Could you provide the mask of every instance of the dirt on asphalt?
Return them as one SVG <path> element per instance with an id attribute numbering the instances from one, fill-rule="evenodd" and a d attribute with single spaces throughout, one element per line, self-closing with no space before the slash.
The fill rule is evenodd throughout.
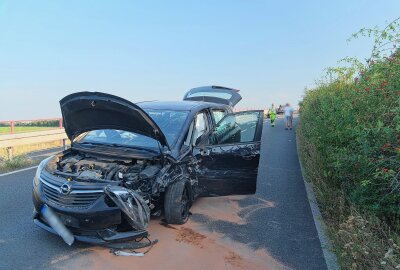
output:
<path id="1" fill-rule="evenodd" d="M 178 242 L 182 242 L 190 244 L 202 248 L 204 247 L 203 242 L 204 239 L 207 238 L 206 236 L 197 232 L 190 228 L 187 228 L 183 227 L 181 228 L 180 228 L 175 239 Z"/>
<path id="2" fill-rule="evenodd" d="M 110 253 L 110 249 L 99 247 L 92 247 L 82 250 L 83 253 L 61 258 L 53 258 L 54 268 L 61 269 L 81 268 L 83 266 L 87 269 L 139 269 L 143 270 L 152 269 L 189 269 L 194 270 L 213 269 L 217 270 L 228 269 L 289 269 L 270 256 L 266 250 L 262 249 L 255 250 L 245 244 L 236 242 L 223 234 L 210 231 L 205 224 L 194 222 L 191 218 L 185 225 L 171 225 L 163 223 L 160 219 L 152 219 L 149 225 L 150 238 L 160 240 L 144 257 L 120 257 Z M 242 212 L 247 213 L 246 209 L 239 207 L 238 201 L 246 196 L 229 196 L 231 197 L 204 198 L 197 200 L 191 209 L 193 213 L 205 215 L 211 220 L 222 220 L 246 225 L 245 215 L 241 215 Z M 259 207 L 273 207 L 272 203 L 265 201 L 260 201 Z"/>

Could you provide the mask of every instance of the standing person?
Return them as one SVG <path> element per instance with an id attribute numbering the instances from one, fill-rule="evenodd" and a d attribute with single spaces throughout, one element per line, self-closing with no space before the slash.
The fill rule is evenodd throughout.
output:
<path id="1" fill-rule="evenodd" d="M 286 105 L 284 109 L 285 123 L 286 128 L 285 128 L 287 131 L 290 127 L 290 130 L 292 130 L 293 116 L 294 109 L 291 107 L 289 103 L 286 103 Z"/>
<path id="2" fill-rule="evenodd" d="M 271 126 L 274 127 L 275 125 L 276 114 L 276 110 L 274 104 L 272 104 L 270 110 L 269 108 L 269 113 L 271 122 Z"/>

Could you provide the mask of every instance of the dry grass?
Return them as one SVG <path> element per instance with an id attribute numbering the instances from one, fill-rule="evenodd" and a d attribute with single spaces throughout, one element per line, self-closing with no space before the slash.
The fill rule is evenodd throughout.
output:
<path id="1" fill-rule="evenodd" d="M 13 154 L 14 158 L 9 160 L 8 157 L 7 150 L 4 148 L 0 148 L 0 173 L 8 172 L 19 169 L 32 166 L 37 165 L 39 161 L 30 159 L 27 155 L 32 152 L 37 151 L 60 147 L 62 146 L 62 142 L 59 140 L 55 141 L 21 146 L 14 147 Z M 69 144 L 69 142 L 66 143 Z"/>
<path id="2" fill-rule="evenodd" d="M 347 199 L 346 195 L 337 183 L 333 183 L 329 176 L 325 174 L 323 158 L 319 155 L 314 146 L 309 143 L 302 135 L 300 129 L 297 129 L 297 139 L 299 146 L 299 155 L 305 170 L 306 176 L 312 185 L 325 222 L 327 226 L 329 235 L 333 243 L 334 251 L 337 255 L 340 266 L 344 269 L 400 269 L 400 236 L 398 232 L 392 231 L 390 227 L 377 218 L 367 213 L 359 212 Z"/>
<path id="3" fill-rule="evenodd" d="M 31 126 L 15 126 L 14 129 L 14 133 L 20 133 L 29 132 L 47 130 L 56 129 L 59 127 L 49 127 Z M 9 127 L 0 127 L 0 135 L 4 134 L 8 134 L 11 132 L 11 128 Z"/>
<path id="4" fill-rule="evenodd" d="M 14 156 L 22 155 L 35 151 L 43 150 L 52 148 L 61 147 L 63 143 L 59 140 L 55 141 L 54 141 L 43 143 L 25 145 L 14 147 L 13 154 L 14 152 Z M 0 157 L 7 158 L 7 150 L 4 148 L 0 148 Z M 66 143 L 69 144 L 69 142 Z"/>
<path id="5" fill-rule="evenodd" d="M 34 161 L 30 159 L 24 155 L 20 155 L 10 159 L 5 159 L 1 157 L 0 158 L 0 173 L 3 173 L 11 171 L 36 165 L 37 161 Z"/>
<path id="6" fill-rule="evenodd" d="M 344 269 L 400 269 L 400 248 L 399 246 L 400 236 L 390 230 L 388 226 L 378 219 L 372 216 L 363 215 L 358 213 L 352 206 L 346 220 L 338 224 L 331 223 L 330 229 L 337 247 L 337 252 Z"/>

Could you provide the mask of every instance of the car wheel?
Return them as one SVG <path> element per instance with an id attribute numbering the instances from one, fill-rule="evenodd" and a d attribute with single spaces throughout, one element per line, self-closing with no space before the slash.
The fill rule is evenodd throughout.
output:
<path id="1" fill-rule="evenodd" d="M 167 223 L 174 224 L 182 224 L 186 223 L 189 217 L 189 211 L 191 204 L 189 189 L 189 185 L 187 181 L 182 180 L 172 183 L 167 189 L 165 195 L 164 207 L 165 213 L 165 218 Z"/>

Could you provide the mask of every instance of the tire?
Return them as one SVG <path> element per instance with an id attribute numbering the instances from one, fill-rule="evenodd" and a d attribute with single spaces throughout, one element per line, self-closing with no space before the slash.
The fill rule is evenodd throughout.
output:
<path id="1" fill-rule="evenodd" d="M 164 203 L 165 217 L 167 223 L 172 224 L 182 224 L 186 223 L 189 217 L 189 211 L 191 204 L 190 193 L 188 181 L 181 180 L 171 184 L 167 189 L 165 195 Z"/>

